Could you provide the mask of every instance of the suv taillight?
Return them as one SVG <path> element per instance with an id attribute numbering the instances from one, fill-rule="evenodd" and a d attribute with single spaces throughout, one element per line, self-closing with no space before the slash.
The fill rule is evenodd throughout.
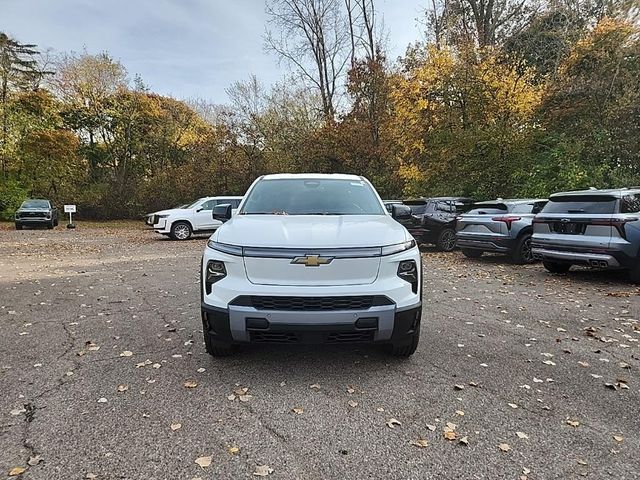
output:
<path id="1" fill-rule="evenodd" d="M 617 229 L 622 238 L 626 238 L 625 224 L 630 222 L 634 222 L 640 219 L 636 217 L 628 217 L 626 218 L 602 219 L 593 219 L 591 222 L 592 225 L 611 226 Z"/>
<path id="2" fill-rule="evenodd" d="M 521 220 L 521 217 L 513 216 L 501 216 L 499 217 L 493 217 L 492 220 L 495 221 L 504 222 L 509 230 L 510 230 L 513 222 Z"/>

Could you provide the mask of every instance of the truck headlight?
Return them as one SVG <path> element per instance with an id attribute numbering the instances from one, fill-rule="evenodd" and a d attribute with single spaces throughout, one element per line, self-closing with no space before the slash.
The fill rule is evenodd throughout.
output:
<path id="1" fill-rule="evenodd" d="M 411 284 L 413 293 L 418 293 L 418 278 L 419 278 L 417 266 L 415 260 L 407 260 L 399 262 L 398 269 L 397 273 L 398 277 L 406 281 Z"/>
<path id="2" fill-rule="evenodd" d="M 207 267 L 205 273 L 205 285 L 207 294 L 210 294 L 212 289 L 212 285 L 217 282 L 224 278 L 227 274 L 225 266 L 223 262 L 214 260 L 210 260 L 207 264 Z"/>

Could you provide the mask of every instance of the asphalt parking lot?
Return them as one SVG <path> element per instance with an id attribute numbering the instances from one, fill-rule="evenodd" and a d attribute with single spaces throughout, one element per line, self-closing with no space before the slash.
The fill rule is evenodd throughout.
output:
<path id="1" fill-rule="evenodd" d="M 477 479 L 640 478 L 640 289 L 626 282 L 622 274 L 579 270 L 566 276 L 550 276 L 538 265 L 515 267 L 499 256 L 468 260 L 459 253 L 444 254 L 424 249 L 424 312 L 419 350 L 408 360 L 393 359 L 373 347 L 251 347 L 228 359 L 211 359 L 204 351 L 199 310 L 198 270 L 205 237 L 179 243 L 161 238 L 137 225 L 90 228 L 80 225 L 76 231 L 56 230 L 0 231 L 0 475 L 31 479 L 221 479 L 256 478 L 255 474 L 284 479 L 417 479 L 434 478 Z"/>

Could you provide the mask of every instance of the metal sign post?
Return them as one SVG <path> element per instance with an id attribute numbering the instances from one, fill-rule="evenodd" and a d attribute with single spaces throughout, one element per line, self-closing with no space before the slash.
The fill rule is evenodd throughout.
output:
<path id="1" fill-rule="evenodd" d="M 72 216 L 73 213 L 76 213 L 76 205 L 64 205 L 64 211 L 65 213 L 69 213 L 69 223 L 66 228 L 72 229 L 76 227 L 73 223 Z"/>

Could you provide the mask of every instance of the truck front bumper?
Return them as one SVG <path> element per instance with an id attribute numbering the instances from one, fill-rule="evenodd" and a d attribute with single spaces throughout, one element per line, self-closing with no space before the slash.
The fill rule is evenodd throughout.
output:
<path id="1" fill-rule="evenodd" d="M 302 311 L 260 310 L 250 306 L 238 305 L 231 305 L 226 309 L 212 307 L 203 303 L 202 310 L 203 328 L 213 342 L 236 343 L 288 343 L 292 344 L 373 343 L 404 343 L 410 340 L 415 332 L 419 328 L 422 309 L 420 304 L 409 308 L 398 311 L 394 303 L 389 301 L 387 305 L 378 305 L 360 310 Z"/>

